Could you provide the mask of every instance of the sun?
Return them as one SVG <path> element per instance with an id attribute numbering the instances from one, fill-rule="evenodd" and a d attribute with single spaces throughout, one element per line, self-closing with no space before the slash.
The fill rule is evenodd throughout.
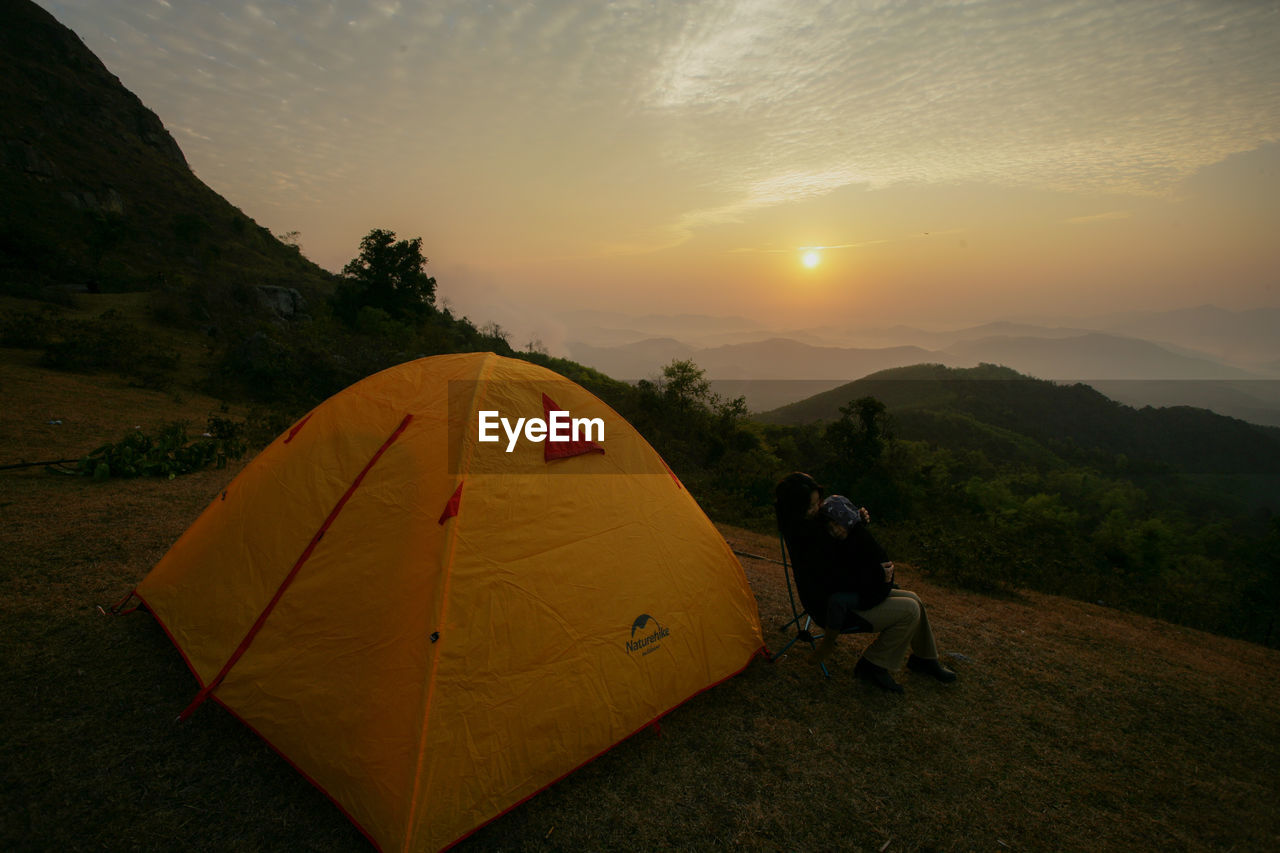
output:
<path id="1" fill-rule="evenodd" d="M 807 268 L 812 269 L 818 266 L 821 261 L 821 254 L 816 250 L 809 250 L 804 252 L 801 259 L 803 265 Z"/>

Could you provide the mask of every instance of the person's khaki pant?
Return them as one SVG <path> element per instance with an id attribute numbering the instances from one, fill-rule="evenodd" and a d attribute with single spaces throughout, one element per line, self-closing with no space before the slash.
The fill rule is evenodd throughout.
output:
<path id="1" fill-rule="evenodd" d="M 904 663 L 908 650 L 920 658 L 938 659 L 938 652 L 925 609 L 920 599 L 914 592 L 894 588 L 886 600 L 873 608 L 857 612 L 869 622 L 878 635 L 875 641 L 864 651 L 863 658 L 892 672 L 898 670 Z"/>

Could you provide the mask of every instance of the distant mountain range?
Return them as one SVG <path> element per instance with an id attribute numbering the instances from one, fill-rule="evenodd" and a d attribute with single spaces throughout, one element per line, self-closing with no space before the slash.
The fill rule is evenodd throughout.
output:
<path id="1" fill-rule="evenodd" d="M 845 347 L 817 346 L 786 338 L 775 338 L 748 343 L 730 344 L 704 348 L 694 347 L 671 338 L 654 338 L 616 347 L 592 347 L 581 344 L 570 344 L 575 359 L 616 377 L 636 379 L 658 374 L 662 366 L 674 359 L 692 359 L 713 379 L 820 379 L 845 380 L 889 367 L 938 360 L 935 353 L 913 346 L 870 349 Z"/>
<path id="2" fill-rule="evenodd" d="M 752 328 L 745 318 L 719 318 L 697 315 L 630 317 L 616 314 L 568 315 L 570 357 L 615 377 L 633 380 L 654 377 L 673 359 L 691 359 L 706 372 L 719 393 L 744 396 L 755 412 L 793 402 L 836 384 L 890 368 L 929 363 L 958 368 L 997 363 L 1037 378 L 1093 384 L 1116 399 L 1134 405 L 1192 405 L 1264 424 L 1280 425 L 1280 334 L 1280 308 L 1233 312 L 1206 306 L 1194 309 L 1098 317 L 1063 326 L 1000 322 L 948 331 L 925 331 L 902 326 L 883 329 L 813 328 L 779 334 Z"/>
<path id="3" fill-rule="evenodd" d="M 1238 366 L 1260 371 L 1275 370 L 1280 358 L 1280 308 L 1264 308 L 1245 311 L 1230 311 L 1207 305 L 1198 307 L 1160 312 L 1129 313 L 1097 317 L 1087 322 L 1090 328 L 1150 340 L 1168 346 L 1187 348 Z"/>

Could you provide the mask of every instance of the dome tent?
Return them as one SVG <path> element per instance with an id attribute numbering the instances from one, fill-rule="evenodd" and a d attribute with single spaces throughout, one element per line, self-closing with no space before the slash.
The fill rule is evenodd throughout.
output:
<path id="1" fill-rule="evenodd" d="M 134 590 L 183 655 L 201 687 L 184 717 L 209 697 L 243 720 L 333 800 L 380 849 L 433 850 L 450 845 L 703 690 L 741 671 L 763 645 L 756 604 L 736 557 L 676 477 L 628 423 L 583 388 L 542 367 L 488 353 L 423 358 L 370 376 L 325 401 L 259 454 L 216 498 Z M 564 441 L 537 441 L 537 430 L 508 431 L 521 418 L 553 422 L 555 412 L 568 412 L 595 433 Z M 497 441 L 481 441 L 483 419 L 507 418 Z"/>

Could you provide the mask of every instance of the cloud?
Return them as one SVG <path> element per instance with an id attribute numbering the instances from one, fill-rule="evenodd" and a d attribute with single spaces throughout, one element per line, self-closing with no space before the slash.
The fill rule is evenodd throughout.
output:
<path id="1" fill-rule="evenodd" d="M 615 232 L 614 243 L 632 252 L 673 245 L 708 227 L 744 221 L 762 210 L 823 195 L 844 186 L 977 183 L 1096 193 L 1167 194 L 1199 169 L 1280 138 L 1280 115 L 1274 94 L 1280 78 L 1280 19 L 1272 5 L 1189 0 L 1172 13 L 1164 0 L 1062 0 L 935 0 L 925 3 L 837 0 L 582 3 L 448 0 L 429 3 L 257 0 L 239 5 L 173 0 L 157 4 L 105 4 L 95 0 L 44 0 L 170 127 L 182 128 L 184 150 L 199 175 L 246 210 L 297 208 L 377 208 L 390 194 L 405 208 L 467 203 L 488 210 L 523 204 L 546 226 L 572 232 L 585 209 Z M 582 252 L 603 242 L 583 237 Z"/>
<path id="2" fill-rule="evenodd" d="M 1132 217 L 1131 211 L 1109 211 L 1100 213 L 1069 218 L 1062 221 L 1066 224 L 1077 225 L 1081 224 L 1128 219 Z"/>
<path id="3" fill-rule="evenodd" d="M 748 253 L 771 254 L 793 254 L 808 251 L 827 251 L 860 248 L 888 243 L 889 239 L 876 239 L 856 242 L 831 245 L 810 245 L 785 248 L 765 247 L 742 247 L 729 250 L 730 254 Z"/>
<path id="4" fill-rule="evenodd" d="M 1172 16 L 1161 3 L 941 3 L 916 4 L 798 2 L 781 6 L 751 1 L 698 5 L 652 76 L 646 102 L 682 126 L 672 157 L 698 162 L 713 185 L 738 188 L 734 201 L 685 212 L 672 225 L 678 232 L 739 218 L 758 208 L 822 194 L 854 181 L 876 188 L 894 184 L 979 182 L 1072 191 L 1165 194 L 1201 167 L 1280 135 L 1280 120 L 1273 94 L 1280 68 L 1274 44 L 1280 36 L 1280 17 L 1259 6 L 1194 2 Z M 794 180 L 795 176 L 821 176 L 822 181 Z"/>

